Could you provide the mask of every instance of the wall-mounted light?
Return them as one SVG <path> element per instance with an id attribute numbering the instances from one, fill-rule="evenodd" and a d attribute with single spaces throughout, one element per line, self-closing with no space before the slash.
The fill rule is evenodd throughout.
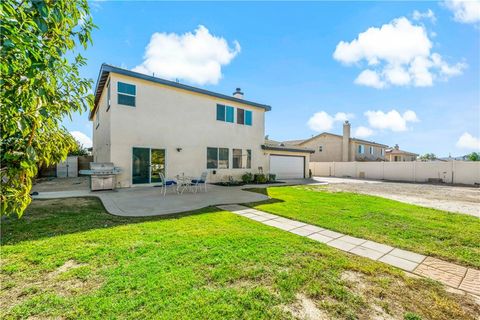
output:
<path id="1" fill-rule="evenodd" d="M 176 152 L 181 152 L 182 150 L 183 149 L 179 147 L 175 149 L 178 151 Z"/>

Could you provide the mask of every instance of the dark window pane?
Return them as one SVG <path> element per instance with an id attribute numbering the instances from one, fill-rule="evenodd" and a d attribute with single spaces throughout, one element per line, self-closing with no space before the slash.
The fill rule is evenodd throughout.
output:
<path id="1" fill-rule="evenodd" d="M 226 121 L 229 122 L 233 123 L 234 121 L 234 108 L 229 106 L 227 106 L 226 109 Z"/>
<path id="2" fill-rule="evenodd" d="M 136 89 L 135 85 L 128 84 L 120 82 L 118 82 L 118 87 L 117 85 L 118 93 L 122 93 L 132 95 L 136 95 Z"/>
<path id="3" fill-rule="evenodd" d="M 225 106 L 223 105 L 217 104 L 217 114 L 216 119 L 220 121 L 225 121 Z"/>
<path id="4" fill-rule="evenodd" d="M 251 167 L 251 159 L 252 153 L 251 155 L 251 150 L 247 150 L 247 161 L 246 168 L 250 169 Z"/>
<path id="5" fill-rule="evenodd" d="M 217 169 L 218 167 L 218 148 L 212 148 L 208 147 L 207 150 L 207 168 L 210 169 Z"/>
<path id="6" fill-rule="evenodd" d="M 229 167 L 229 149 L 227 148 L 219 148 L 218 155 L 219 155 L 218 160 L 218 168 L 221 169 L 228 169 Z"/>
<path id="7" fill-rule="evenodd" d="M 237 123 L 240 124 L 244 124 L 244 109 L 237 108 Z"/>
<path id="8" fill-rule="evenodd" d="M 147 148 L 133 148 L 132 163 L 132 184 L 149 183 L 150 159 L 150 150 Z"/>
<path id="9" fill-rule="evenodd" d="M 245 125 L 250 125 L 251 127 L 252 123 L 252 111 L 246 110 L 245 113 Z"/>
<path id="10" fill-rule="evenodd" d="M 135 107 L 135 98 L 134 96 L 130 96 L 122 94 L 118 94 L 118 104 L 131 106 Z"/>
<path id="11" fill-rule="evenodd" d="M 233 164 L 233 168 L 242 168 L 242 149 L 233 149 Z"/>

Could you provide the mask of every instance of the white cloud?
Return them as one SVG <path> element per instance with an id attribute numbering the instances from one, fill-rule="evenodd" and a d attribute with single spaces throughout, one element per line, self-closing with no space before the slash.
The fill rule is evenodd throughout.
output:
<path id="1" fill-rule="evenodd" d="M 420 21 L 418 20 L 428 19 L 433 23 L 437 22 L 436 21 L 436 17 L 434 13 L 431 9 L 429 9 L 425 12 L 419 12 L 418 10 L 414 10 L 414 11 L 412 14 L 412 19 L 415 20 Z"/>
<path id="2" fill-rule="evenodd" d="M 360 126 L 356 128 L 354 132 L 354 136 L 360 138 L 366 138 L 372 136 L 374 133 L 374 131 L 368 127 Z"/>
<path id="3" fill-rule="evenodd" d="M 327 131 L 333 128 L 334 122 L 341 122 L 345 121 L 354 117 L 354 115 L 350 113 L 339 112 L 332 116 L 325 111 L 321 111 L 316 113 L 309 119 L 307 123 L 310 129 L 314 131 L 320 132 Z"/>
<path id="4" fill-rule="evenodd" d="M 466 132 L 461 135 L 456 144 L 457 147 L 464 149 L 480 150 L 480 139 L 471 135 L 472 134 L 470 134 Z"/>
<path id="5" fill-rule="evenodd" d="M 480 1 L 476 0 L 448 0 L 444 2 L 444 6 L 450 10 L 454 15 L 455 20 L 461 23 L 476 23 L 480 22 Z"/>
<path id="6" fill-rule="evenodd" d="M 173 33 L 154 33 L 150 41 L 145 50 L 144 61 L 132 70 L 147 74 L 153 73 L 157 76 L 173 80 L 180 79 L 201 85 L 206 84 L 217 84 L 222 76 L 221 67 L 227 65 L 234 59 L 241 50 L 240 45 L 237 41 L 233 41 L 233 48 L 231 48 L 225 39 L 212 35 L 206 27 L 200 25 L 193 33 L 189 32 L 181 35 Z"/>
<path id="7" fill-rule="evenodd" d="M 461 74 L 466 67 L 466 63 L 457 63 L 450 66 L 438 53 L 432 52 L 432 43 L 429 38 L 427 31 L 423 25 L 414 25 L 406 17 L 400 17 L 380 27 L 371 27 L 367 30 L 359 34 L 357 38 L 350 42 L 343 41 L 339 42 L 333 55 L 334 59 L 348 65 L 369 66 L 355 78 L 355 83 L 380 89 L 389 86 L 404 86 L 408 85 L 419 86 L 432 86 L 435 80 L 446 80 L 452 76 Z"/>
<path id="8" fill-rule="evenodd" d="M 90 137 L 89 137 L 85 134 L 79 131 L 71 131 L 70 134 L 85 148 L 89 148 L 92 147 L 92 141 Z"/>
<path id="9" fill-rule="evenodd" d="M 385 112 L 379 110 L 377 111 L 369 111 L 365 112 L 365 115 L 368 119 L 369 125 L 374 128 L 379 129 L 387 129 L 398 132 L 399 131 L 406 131 L 408 122 L 418 122 L 419 120 L 414 111 L 408 110 L 401 115 L 397 110 L 392 110 L 385 113 Z"/>

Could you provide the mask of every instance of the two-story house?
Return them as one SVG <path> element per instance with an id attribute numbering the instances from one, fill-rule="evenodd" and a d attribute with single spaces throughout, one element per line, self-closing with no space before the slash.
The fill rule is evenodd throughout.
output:
<path id="1" fill-rule="evenodd" d="M 292 148 L 274 148 L 265 144 L 265 113 L 271 110 L 270 106 L 243 99 L 243 94 L 238 88 L 232 96 L 225 95 L 139 73 L 105 64 L 102 64 L 96 86 L 94 107 L 90 113 L 89 118 L 93 123 L 93 154 L 95 162 L 112 162 L 123 171 L 117 178 L 117 187 L 127 187 L 160 182 L 159 172 L 170 178 L 180 174 L 197 177 L 205 170 L 209 171 L 209 181 L 221 181 L 233 177 L 237 179 L 246 172 L 276 173 L 279 178 L 302 178 L 307 176 L 310 151 L 302 147 Z"/>
<path id="2" fill-rule="evenodd" d="M 319 134 L 308 139 L 285 141 L 281 142 L 280 145 L 295 147 L 302 147 L 314 150 L 310 157 L 310 161 L 315 162 L 337 162 L 360 161 L 385 161 L 385 152 L 388 146 L 383 144 L 361 139 L 353 138 L 350 136 L 351 126 L 348 120 L 343 125 L 343 135 L 339 135 L 326 132 Z"/>
<path id="3" fill-rule="evenodd" d="M 397 143 L 393 148 L 389 149 L 386 150 L 386 161 L 397 162 L 412 161 L 416 161 L 418 154 L 399 149 L 399 145 Z"/>

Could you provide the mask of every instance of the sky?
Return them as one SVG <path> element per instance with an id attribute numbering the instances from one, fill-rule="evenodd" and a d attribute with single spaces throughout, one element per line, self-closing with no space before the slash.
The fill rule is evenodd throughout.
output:
<path id="1" fill-rule="evenodd" d="M 393 146 L 397 143 L 401 149 L 421 154 L 434 153 L 438 156 L 457 156 L 480 150 L 480 1 L 453 1 L 436 2 L 230 2 L 176 2 L 102 1 L 90 2 L 93 21 L 99 27 L 92 33 L 93 45 L 81 53 L 89 60 L 80 75 L 96 81 L 101 64 L 105 63 L 230 95 L 239 86 L 247 99 L 272 106 L 272 110 L 266 114 L 266 134 L 274 140 L 291 140 L 308 138 L 324 131 L 341 134 L 343 121 L 350 120 L 353 136 Z M 87 147 L 91 145 L 92 125 L 86 112 L 63 121 L 64 126 Z"/>

